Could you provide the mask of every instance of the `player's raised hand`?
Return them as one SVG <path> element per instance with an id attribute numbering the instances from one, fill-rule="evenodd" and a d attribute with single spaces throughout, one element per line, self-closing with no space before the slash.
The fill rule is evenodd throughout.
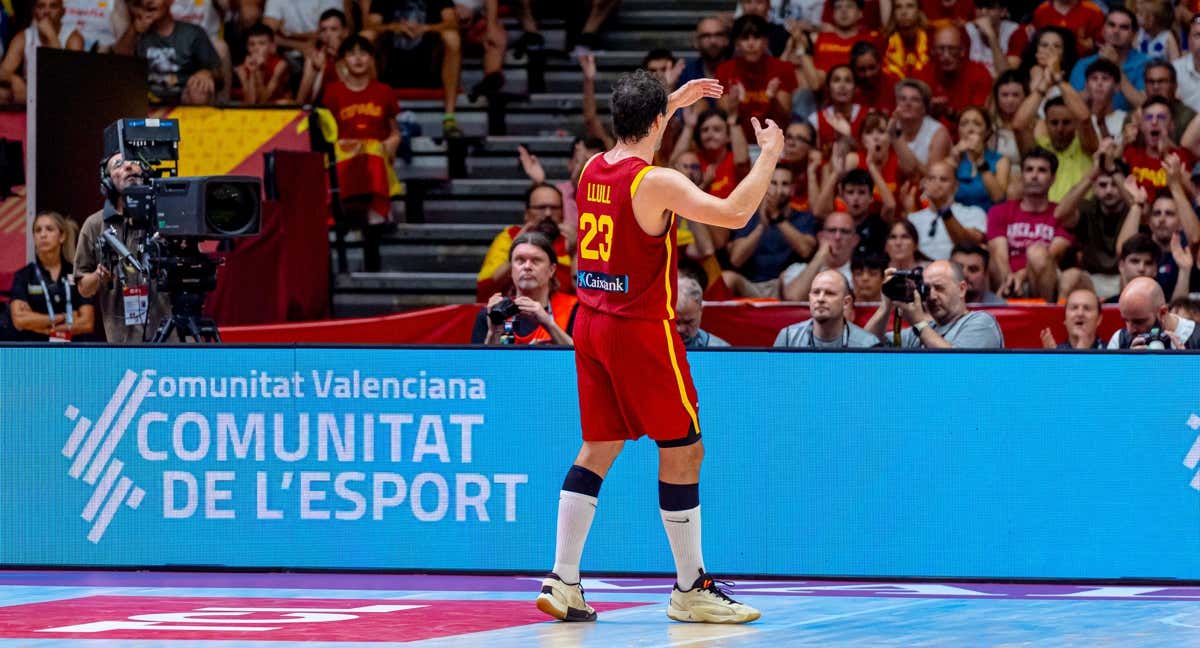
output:
<path id="1" fill-rule="evenodd" d="M 678 108 L 689 106 L 704 98 L 719 99 L 722 95 L 725 89 L 716 79 L 697 79 L 688 82 L 673 92 L 669 98 L 669 104 Z"/>
<path id="2" fill-rule="evenodd" d="M 769 153 L 777 157 L 782 151 L 784 144 L 784 133 L 772 119 L 765 119 L 765 126 L 761 125 L 757 117 L 751 117 L 751 123 L 755 132 L 757 143 L 764 154 Z"/>

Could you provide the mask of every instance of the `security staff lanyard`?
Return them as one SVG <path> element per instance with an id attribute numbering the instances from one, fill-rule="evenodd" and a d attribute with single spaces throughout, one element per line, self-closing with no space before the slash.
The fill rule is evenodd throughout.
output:
<path id="1" fill-rule="evenodd" d="M 40 268 L 40 263 L 34 262 L 35 272 L 44 296 L 51 328 L 51 338 L 70 340 L 70 331 L 73 327 L 73 314 L 71 292 L 71 287 L 64 274 L 58 279 L 63 283 L 65 295 L 65 316 L 68 329 L 64 337 L 54 330 L 55 322 L 55 314 L 51 295 Z"/>

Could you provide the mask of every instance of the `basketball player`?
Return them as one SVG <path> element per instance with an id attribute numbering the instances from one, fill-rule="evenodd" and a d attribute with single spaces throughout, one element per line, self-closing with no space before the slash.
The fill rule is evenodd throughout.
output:
<path id="1" fill-rule="evenodd" d="M 678 170 L 650 165 L 664 128 L 675 110 L 723 94 L 720 84 L 710 79 L 694 80 L 669 95 L 654 76 L 641 70 L 622 76 L 615 85 L 610 103 L 617 146 L 590 159 L 582 171 L 576 195 L 579 210 L 577 294 L 580 304 L 575 337 L 583 445 L 564 481 L 559 502 L 555 563 L 536 601 L 539 609 L 560 621 L 594 621 L 597 615 L 584 599 L 579 570 L 582 551 L 592 521 L 602 480 L 627 441 L 649 435 L 659 446 L 659 508 L 678 573 L 666 615 L 681 622 L 742 623 L 758 619 L 760 612 L 731 599 L 706 572 L 702 557 L 698 479 L 703 452 L 697 415 L 697 399 L 682 341 L 675 330 L 676 240 L 677 212 L 696 222 L 735 229 L 745 226 L 763 197 L 783 147 L 783 132 L 769 119 L 765 127 L 752 120 L 761 153 L 749 174 L 726 199 L 706 194 Z"/>

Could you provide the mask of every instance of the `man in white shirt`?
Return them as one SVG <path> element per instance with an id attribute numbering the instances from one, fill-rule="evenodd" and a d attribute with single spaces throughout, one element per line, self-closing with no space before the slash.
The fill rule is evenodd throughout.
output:
<path id="1" fill-rule="evenodd" d="M 922 253 L 933 260 L 948 259 L 954 246 L 960 244 L 979 245 L 985 240 L 988 214 L 978 207 L 963 205 L 954 201 L 958 185 L 954 169 L 945 161 L 931 163 L 928 173 L 922 181 L 922 188 L 930 203 L 929 207 L 909 215 L 908 219 L 916 228 L 920 236 L 919 247 Z"/>
<path id="2" fill-rule="evenodd" d="M 327 9 L 344 9 L 341 0 L 267 0 L 262 21 L 276 32 L 276 42 L 279 47 L 302 51 L 306 50 L 315 39 L 320 16 Z"/>
<path id="3" fill-rule="evenodd" d="M 83 37 L 85 51 L 95 50 L 105 52 L 111 50 L 119 35 L 124 33 L 129 24 L 129 14 L 125 0 L 64 0 L 65 14 L 63 20 L 64 27 L 79 31 Z"/>
<path id="4" fill-rule="evenodd" d="M 1200 111 L 1200 24 L 1194 21 L 1190 24 L 1188 36 L 1189 53 L 1171 62 L 1177 73 L 1177 88 L 1178 98 L 1195 111 Z"/>

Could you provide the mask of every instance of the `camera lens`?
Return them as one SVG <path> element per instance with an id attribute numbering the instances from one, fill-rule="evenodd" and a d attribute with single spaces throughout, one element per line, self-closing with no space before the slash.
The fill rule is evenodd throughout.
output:
<path id="1" fill-rule="evenodd" d="M 244 183 L 226 182 L 213 180 L 205 185 L 205 218 L 210 229 L 219 234 L 234 235 L 257 232 L 258 224 L 257 214 L 258 210 L 257 197 L 249 184 Z"/>

